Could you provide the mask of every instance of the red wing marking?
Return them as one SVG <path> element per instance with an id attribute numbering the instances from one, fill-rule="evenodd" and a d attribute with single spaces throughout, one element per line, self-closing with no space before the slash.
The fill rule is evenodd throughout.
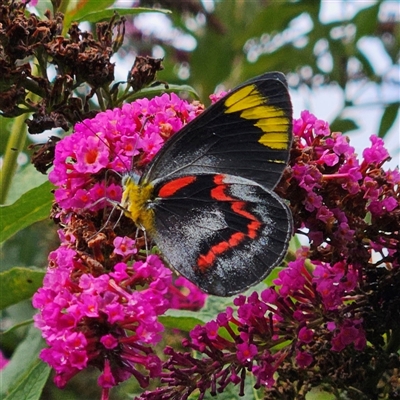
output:
<path id="1" fill-rule="evenodd" d="M 178 178 L 171 181 L 162 186 L 158 193 L 159 196 L 163 198 L 167 198 L 173 196 L 176 192 L 192 183 L 196 180 L 196 176 L 185 176 L 187 177 Z"/>
<path id="2" fill-rule="evenodd" d="M 221 201 L 229 201 L 234 200 L 234 199 L 225 193 L 227 186 L 224 181 L 225 176 L 220 174 L 214 176 L 214 182 L 217 186 L 212 189 L 211 192 L 211 197 L 216 200 Z"/>
<path id="3" fill-rule="evenodd" d="M 218 185 L 220 185 L 225 184 L 224 179 L 225 179 L 225 175 L 221 174 L 219 174 L 214 176 L 214 183 Z"/>
<path id="4" fill-rule="evenodd" d="M 232 204 L 232 210 L 236 213 L 241 215 L 249 219 L 254 221 L 258 221 L 258 220 L 254 215 L 249 212 L 245 210 L 245 207 L 246 203 L 242 201 L 236 201 L 236 202 Z M 233 200 L 235 199 L 230 199 Z"/>
<path id="5" fill-rule="evenodd" d="M 262 225 L 259 221 L 252 221 L 247 225 L 248 229 L 248 236 L 252 239 L 253 239 L 257 238 L 258 234 L 258 231 Z"/>
<path id="6" fill-rule="evenodd" d="M 221 201 L 231 201 L 232 199 L 232 198 L 226 195 L 225 191 L 227 187 L 227 185 L 221 184 L 220 185 L 216 187 L 211 190 L 211 197 L 216 200 Z"/>
<path id="7" fill-rule="evenodd" d="M 238 233 L 234 233 L 229 240 L 229 245 L 232 247 L 239 245 L 245 238 L 246 235 L 245 234 L 241 232 L 236 232 Z"/>
<path id="8" fill-rule="evenodd" d="M 217 186 L 211 189 L 211 197 L 216 200 L 221 201 L 227 201 L 231 202 L 231 208 L 233 212 L 242 216 L 249 220 L 247 227 L 247 232 L 236 232 L 232 234 L 228 240 L 213 245 L 207 253 L 198 257 L 197 264 L 200 271 L 204 273 L 210 268 L 212 267 L 218 257 L 219 256 L 227 252 L 231 248 L 239 246 L 246 238 L 255 239 L 259 235 L 258 231 L 262 227 L 262 223 L 258 220 L 257 216 L 246 210 L 246 202 L 242 201 L 230 196 L 226 191 L 229 185 L 224 183 L 224 175 L 215 175 L 214 182 Z"/>

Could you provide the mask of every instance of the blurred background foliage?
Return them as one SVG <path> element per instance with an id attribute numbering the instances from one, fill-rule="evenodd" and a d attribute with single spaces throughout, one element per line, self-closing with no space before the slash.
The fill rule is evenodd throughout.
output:
<path id="1" fill-rule="evenodd" d="M 368 113 L 371 106 L 378 110 L 377 132 L 382 138 L 389 133 L 399 138 L 400 67 L 399 63 L 400 45 L 399 7 L 397 1 L 345 1 L 333 2 L 310 0 L 287 1 L 247 0 L 177 0 L 137 1 L 130 4 L 126 1 L 114 2 L 109 0 L 89 1 L 45 1 L 40 0 L 36 6 L 26 8 L 44 20 L 45 9 L 55 6 L 65 14 L 64 32 L 72 21 L 79 20 L 81 29 L 96 32 L 94 21 L 110 18 L 110 13 L 103 14 L 105 10 L 119 8 L 126 18 L 124 42 L 112 59 L 115 64 L 115 81 L 127 81 L 127 75 L 137 55 L 163 58 L 164 69 L 156 76 L 161 83 L 189 85 L 194 88 L 202 101 L 208 104 L 208 95 L 219 89 L 228 89 L 249 78 L 267 71 L 279 70 L 287 74 L 290 90 L 307 104 L 307 97 L 318 90 L 327 89 L 324 107 L 333 109 L 331 121 L 332 129 L 348 132 L 357 128 L 357 121 L 349 117 L 349 110 L 357 109 L 361 113 Z M 2 244 L 0 258 L 0 272 L 15 267 L 45 267 L 47 254 L 58 246 L 55 226 L 48 221 L 42 221 L 20 231 Z M 45 181 L 46 177 L 38 173 L 29 163 L 28 143 L 45 142 L 49 136 L 64 133 L 56 130 L 45 132 L 38 137 L 24 139 L 18 159 L 18 166 L 5 204 L 13 203 L 25 192 Z M 95 373 L 86 372 L 72 380 L 65 391 L 56 390 L 52 382 L 46 386 L 42 399 L 78 399 L 99 398 L 95 388 Z M 31 317 L 34 311 L 27 300 L 2 310 L 1 329 L 5 330 Z M 7 357 L 11 356 L 20 342 L 29 335 L 26 326 L 0 336 L 0 346 Z M 0 151 L 3 155 L 17 121 L 0 115 Z M 170 10 L 169 14 L 131 14 L 126 10 L 130 7 L 155 7 Z M 126 393 L 133 393 L 137 389 L 134 382 L 128 382 L 110 396 L 114 399 L 126 398 Z M 36 357 L 39 350 L 32 347 L 30 357 Z M 398 154 L 400 144 L 390 150 L 393 155 Z M 99 110 L 99 104 L 92 100 L 91 108 Z M 341 96 L 330 98 L 329 89 Z M 329 18 L 330 13 L 341 17 Z M 0 177 L 4 180 L 4 169 Z M 22 117 L 29 118 L 28 112 Z M 320 392 L 316 398 L 322 399 Z"/>
<path id="2" fill-rule="evenodd" d="M 383 137 L 392 126 L 398 116 L 400 92 L 400 67 L 399 62 L 400 36 L 398 3 L 391 1 L 344 1 L 334 2 L 305 0 L 301 1 L 270 1 L 266 0 L 244 1 L 189 1 L 181 2 L 162 0 L 158 1 L 141 1 L 139 5 L 150 6 L 158 5 L 172 10 L 173 14 L 156 16 L 159 21 L 168 20 L 171 33 L 163 37 L 162 29 L 152 29 L 143 23 L 136 23 L 135 35 L 139 39 L 129 42 L 129 52 L 148 53 L 165 57 L 165 69 L 159 76 L 166 80 L 175 82 L 177 78 L 194 86 L 204 98 L 223 82 L 227 88 L 266 71 L 278 70 L 287 74 L 290 87 L 294 90 L 308 89 L 312 90 L 332 86 L 341 90 L 343 97 L 342 107 L 331 122 L 336 130 L 349 131 L 356 128 L 356 123 L 348 120 L 343 123 L 346 108 L 367 106 L 360 98 L 365 91 L 373 87 L 377 94 L 372 102 L 382 109 L 379 132 Z M 385 96 L 386 91 L 392 94 Z"/>

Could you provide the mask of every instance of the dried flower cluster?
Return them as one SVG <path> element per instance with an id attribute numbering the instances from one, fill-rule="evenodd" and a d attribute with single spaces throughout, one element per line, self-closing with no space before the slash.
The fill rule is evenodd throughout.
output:
<path id="1" fill-rule="evenodd" d="M 42 20 L 34 14 L 29 14 L 26 10 L 26 3 L 14 1 L 5 1 L 0 6 L 0 111 L 4 117 L 13 117 L 29 112 L 34 113 L 28 121 L 29 133 L 34 134 L 55 128 L 61 128 L 66 131 L 77 122 L 89 117 L 93 117 L 97 112 L 90 103 L 91 98 L 96 95 L 100 104 L 107 108 L 113 108 L 115 104 L 119 104 L 118 93 L 119 84 L 112 84 L 114 77 L 114 65 L 110 60 L 112 55 L 116 52 L 123 42 L 125 26 L 124 18 L 96 24 L 96 37 L 91 33 L 79 30 L 77 22 L 69 26 L 67 38 L 63 36 L 63 14 L 57 12 L 54 16 L 49 10 L 45 14 L 47 20 Z M 161 60 L 138 56 L 127 79 L 129 87 L 137 91 L 154 80 L 156 72 L 162 69 Z M 48 68 L 53 66 L 57 74 L 53 80 L 48 75 Z M 79 93 L 77 89 L 83 85 L 87 85 L 87 92 Z M 38 165 L 38 171 L 46 172 L 46 165 Z M 30 93 L 37 95 L 39 100 L 33 101 Z"/>

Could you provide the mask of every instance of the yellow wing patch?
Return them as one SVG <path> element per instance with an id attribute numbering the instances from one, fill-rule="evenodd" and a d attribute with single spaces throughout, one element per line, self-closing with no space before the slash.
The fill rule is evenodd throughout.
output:
<path id="1" fill-rule="evenodd" d="M 287 149 L 289 142 L 289 134 L 288 129 L 290 121 L 284 110 L 272 105 L 268 105 L 268 98 L 258 90 L 256 85 L 252 84 L 244 87 L 229 96 L 224 103 L 226 107 L 225 113 L 229 113 L 240 112 L 240 117 L 249 120 L 254 120 L 254 126 L 260 128 L 264 133 L 258 141 L 261 144 L 277 150 Z"/>
<path id="2" fill-rule="evenodd" d="M 262 98 L 254 85 L 250 85 L 244 87 L 240 89 L 236 92 L 229 95 L 225 102 L 225 106 L 228 108 L 227 112 L 231 113 L 240 111 L 260 105 L 260 98 L 262 101 Z"/>

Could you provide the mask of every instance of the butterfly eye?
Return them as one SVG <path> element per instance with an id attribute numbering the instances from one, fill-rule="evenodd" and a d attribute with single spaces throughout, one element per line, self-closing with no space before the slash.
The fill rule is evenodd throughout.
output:
<path id="1" fill-rule="evenodd" d="M 130 182 L 136 183 L 137 185 L 140 179 L 140 175 L 139 175 L 133 171 L 128 172 L 130 173 L 125 173 L 122 177 L 121 184 L 124 188 L 129 185 Z"/>
<path id="2" fill-rule="evenodd" d="M 131 179 L 130 175 L 128 174 L 124 174 L 122 177 L 121 183 L 123 187 L 126 187 Z"/>

